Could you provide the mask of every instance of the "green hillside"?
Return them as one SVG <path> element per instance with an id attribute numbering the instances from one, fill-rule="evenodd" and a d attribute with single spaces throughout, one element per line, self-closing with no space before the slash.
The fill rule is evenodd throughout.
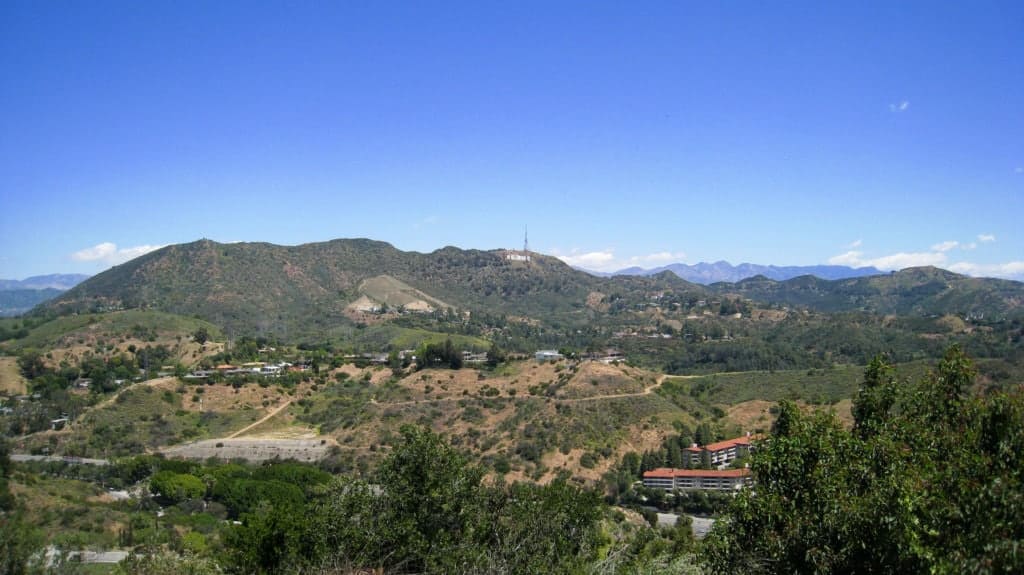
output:
<path id="1" fill-rule="evenodd" d="M 221 337 L 219 327 L 203 320 L 150 310 L 126 310 L 115 312 L 62 316 L 36 325 L 23 337 L 10 340 L 5 344 L 9 350 L 16 352 L 26 348 L 49 349 L 56 347 L 67 347 L 78 343 L 93 342 L 99 339 L 115 340 L 126 337 L 132 337 L 143 340 L 186 338 L 200 328 L 205 328 L 213 338 Z"/>
<path id="2" fill-rule="evenodd" d="M 778 282 L 759 275 L 733 284 L 721 283 L 710 286 L 718 293 L 734 293 L 759 302 L 802 307 L 827 312 L 866 311 L 871 313 L 926 316 L 931 315 L 954 315 L 964 318 L 993 321 L 1024 315 L 1024 283 L 990 278 L 971 278 L 933 267 L 919 267 L 886 274 L 838 280 L 824 280 L 809 275 Z"/>
<path id="3" fill-rule="evenodd" d="M 22 289 L 0 290 L 0 317 L 15 316 L 27 312 L 37 305 L 43 302 L 51 299 L 63 293 L 63 290 L 51 288 L 43 289 Z"/>
<path id="4" fill-rule="evenodd" d="M 72 313 L 144 308 L 207 319 L 233 334 L 268 335 L 291 338 L 324 333 L 339 326 L 358 322 L 346 313 L 346 306 L 363 296 L 398 304 L 418 291 L 432 305 L 445 303 L 461 311 L 538 317 L 580 325 L 591 321 L 596 313 L 585 305 L 591 292 L 638 292 L 670 288 L 704 294 L 704 289 L 667 274 L 646 278 L 599 278 L 574 270 L 556 258 L 535 255 L 530 263 L 505 261 L 502 251 L 461 250 L 449 247 L 427 254 L 403 252 L 383 242 L 357 239 L 291 246 L 279 246 L 263 243 L 220 244 L 207 240 L 167 247 L 103 272 L 37 309 L 35 313 L 65 315 Z"/>

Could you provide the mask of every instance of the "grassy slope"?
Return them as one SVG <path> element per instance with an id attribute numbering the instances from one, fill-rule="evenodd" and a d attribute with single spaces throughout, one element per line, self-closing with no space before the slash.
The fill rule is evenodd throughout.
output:
<path id="1" fill-rule="evenodd" d="M 124 311 L 94 314 L 85 314 L 59 317 L 36 327 L 25 338 L 9 341 L 8 346 L 13 350 L 29 348 L 49 349 L 67 344 L 78 338 L 86 339 L 123 337 L 137 329 L 160 336 L 174 338 L 178 336 L 187 337 L 201 327 L 205 327 L 214 339 L 220 338 L 220 330 L 211 323 L 198 319 L 155 311 L 128 310 Z"/>
<path id="2" fill-rule="evenodd" d="M 78 480 L 34 475 L 30 477 L 16 473 L 11 484 L 13 492 L 31 512 L 27 514 L 29 523 L 49 534 L 60 533 L 49 543 L 74 548 L 92 548 L 107 549 L 116 548 L 118 543 L 118 531 L 127 525 L 129 515 L 98 486 L 92 483 Z"/>
<path id="3" fill-rule="evenodd" d="M 0 394 L 13 395 L 26 394 L 27 384 L 24 378 L 21 374 L 15 357 L 0 357 Z"/>

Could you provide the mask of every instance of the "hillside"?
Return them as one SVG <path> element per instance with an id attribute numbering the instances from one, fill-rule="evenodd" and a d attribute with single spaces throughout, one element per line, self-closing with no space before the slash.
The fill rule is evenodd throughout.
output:
<path id="1" fill-rule="evenodd" d="M 917 316 L 952 315 L 967 319 L 997 321 L 1021 315 L 1024 304 L 1024 283 L 1008 280 L 968 277 L 933 267 L 907 268 L 893 273 L 829 281 L 810 276 L 804 276 L 780 282 L 761 276 L 750 278 L 733 284 L 723 283 L 714 284 L 709 287 L 719 293 L 731 293 L 760 302 L 808 308 L 824 312 L 863 311 L 879 314 L 913 315 Z"/>
<path id="2" fill-rule="evenodd" d="M 37 305 L 41 303 L 52 299 L 63 293 L 63 290 L 52 288 L 45 288 L 43 289 L 12 289 L 0 291 L 0 317 L 10 317 L 19 315 L 27 312 Z"/>
<path id="3" fill-rule="evenodd" d="M 324 333 L 339 326 L 356 323 L 346 309 L 363 297 L 365 308 L 378 304 L 435 308 L 445 304 L 466 312 L 545 317 L 582 325 L 595 315 L 585 304 L 591 293 L 653 289 L 669 287 L 703 293 L 703 289 L 667 274 L 646 278 L 600 279 L 574 270 L 555 258 L 535 254 L 530 263 L 505 261 L 502 251 L 461 250 L 449 247 L 427 254 L 403 252 L 383 242 L 357 239 L 291 246 L 256 243 L 220 244 L 207 240 L 166 247 L 96 275 L 56 299 L 45 304 L 36 312 L 60 314 L 120 309 L 149 308 L 182 315 L 198 316 L 222 326 L 228 333 L 291 337 Z"/>
<path id="4" fill-rule="evenodd" d="M 557 259 L 533 253 L 532 262 L 508 261 L 501 250 L 485 251 L 444 248 L 428 254 L 401 251 L 384 242 L 356 239 L 292 246 L 257 243 L 221 244 L 207 240 L 163 248 L 96 276 L 33 311 L 34 321 L 80 313 L 128 309 L 152 310 L 210 321 L 231 341 L 243 337 L 371 353 L 389 352 L 455 337 L 460 348 L 484 352 L 492 342 L 509 351 L 528 353 L 544 348 L 575 350 L 582 354 L 617 348 L 638 365 L 672 374 L 827 367 L 836 364 L 863 364 L 882 352 L 901 362 L 936 357 L 948 344 L 959 343 L 975 356 L 1021 362 L 1023 283 L 1001 280 L 971 278 L 932 268 L 910 269 L 890 274 L 832 281 L 806 276 L 779 282 L 760 276 L 738 282 L 698 286 L 667 272 L 651 276 L 596 277 L 573 269 Z"/>

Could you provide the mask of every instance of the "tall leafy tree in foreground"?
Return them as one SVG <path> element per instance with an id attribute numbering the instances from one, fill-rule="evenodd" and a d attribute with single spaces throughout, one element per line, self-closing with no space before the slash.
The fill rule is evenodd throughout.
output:
<path id="1" fill-rule="evenodd" d="M 1024 398 L 1020 390 L 975 398 L 968 395 L 976 373 L 971 361 L 956 347 L 949 349 L 934 371 L 919 382 L 897 385 L 891 366 L 878 358 L 869 365 L 853 408 L 855 421 L 852 432 L 843 428 L 832 413 L 803 414 L 794 404 L 784 402 L 770 439 L 762 444 L 752 463 L 757 486 L 737 497 L 724 520 L 719 522 L 708 540 L 709 563 L 715 573 L 1024 573 Z"/>
<path id="2" fill-rule="evenodd" d="M 22 507 L 10 492 L 8 481 L 11 471 L 11 463 L 9 457 L 9 447 L 6 439 L 0 434 L 0 575 L 19 575 L 40 572 L 43 566 L 41 552 L 43 542 L 41 538 L 24 520 Z"/>
<path id="3" fill-rule="evenodd" d="M 242 524 L 227 535 L 230 569 L 240 573 L 345 573 L 365 568 L 381 568 L 390 573 L 576 573 L 597 557 L 598 523 L 603 508 L 599 495 L 557 480 L 546 486 L 490 484 L 483 481 L 484 471 L 428 429 L 406 426 L 401 429 L 402 438 L 370 481 L 338 477 L 308 505 L 278 505 L 271 501 L 242 517 Z"/>

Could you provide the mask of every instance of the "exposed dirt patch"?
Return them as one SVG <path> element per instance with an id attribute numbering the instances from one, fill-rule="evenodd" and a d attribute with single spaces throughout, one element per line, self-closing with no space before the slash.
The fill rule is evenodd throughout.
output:
<path id="1" fill-rule="evenodd" d="M 755 321 L 771 321 L 776 322 L 785 319 L 787 315 L 787 311 L 762 309 L 755 309 L 751 311 L 751 319 Z"/>
<path id="2" fill-rule="evenodd" d="M 18 395 L 25 394 L 27 390 L 27 383 L 21 374 L 15 357 L 6 357 L 0 357 L 0 393 L 11 395 Z"/>
<path id="3" fill-rule="evenodd" d="M 777 402 L 761 400 L 752 400 L 733 405 L 726 410 L 728 419 L 743 429 L 749 431 L 766 430 L 770 427 L 774 417 L 770 412 L 770 408 L 776 405 Z"/>
<path id="4" fill-rule="evenodd" d="M 213 457 L 226 460 L 239 458 L 257 462 L 275 459 L 293 459 L 310 462 L 319 460 L 325 457 L 334 441 L 328 438 L 316 439 L 269 439 L 235 438 L 233 439 L 212 439 L 162 449 L 162 453 L 170 457 L 203 460 Z"/>
<path id="5" fill-rule="evenodd" d="M 837 416 L 847 428 L 852 428 L 854 421 L 852 410 L 853 399 L 843 399 L 834 406 Z"/>
<path id="6" fill-rule="evenodd" d="M 180 362 L 186 366 L 197 365 L 203 358 L 223 352 L 224 343 L 208 342 L 201 345 L 193 341 L 178 340 L 177 338 L 158 338 L 154 341 L 147 341 L 135 338 L 125 338 L 112 341 L 99 336 L 77 332 L 75 334 L 65 337 L 60 344 L 48 354 L 53 358 L 46 361 L 49 366 L 56 367 L 64 360 L 75 365 L 88 355 L 106 358 L 122 354 L 132 356 L 131 348 L 139 349 L 164 345 L 171 353 L 168 363 Z M 107 344 L 98 347 L 98 343 L 102 338 Z"/>
<path id="7" fill-rule="evenodd" d="M 605 301 L 605 294 L 597 291 L 589 293 L 586 299 L 586 306 L 597 311 L 607 311 L 609 306 Z"/>
<path id="8" fill-rule="evenodd" d="M 602 476 L 621 460 L 622 456 L 629 452 L 641 453 L 659 448 L 670 432 L 666 429 L 643 429 L 638 426 L 629 428 L 627 439 L 621 442 L 611 456 L 598 459 L 593 468 L 587 468 L 581 465 L 579 460 L 586 451 L 581 449 L 572 449 L 567 455 L 557 451 L 546 454 L 543 459 L 543 463 L 549 470 L 541 479 L 541 483 L 548 483 L 557 477 L 559 471 L 563 469 L 568 470 L 573 476 L 595 484 L 600 481 Z"/>
<path id="9" fill-rule="evenodd" d="M 566 385 L 559 390 L 557 397 L 574 398 L 642 393 L 646 385 L 655 383 L 655 375 L 622 365 L 617 366 L 598 362 L 582 362 Z"/>

